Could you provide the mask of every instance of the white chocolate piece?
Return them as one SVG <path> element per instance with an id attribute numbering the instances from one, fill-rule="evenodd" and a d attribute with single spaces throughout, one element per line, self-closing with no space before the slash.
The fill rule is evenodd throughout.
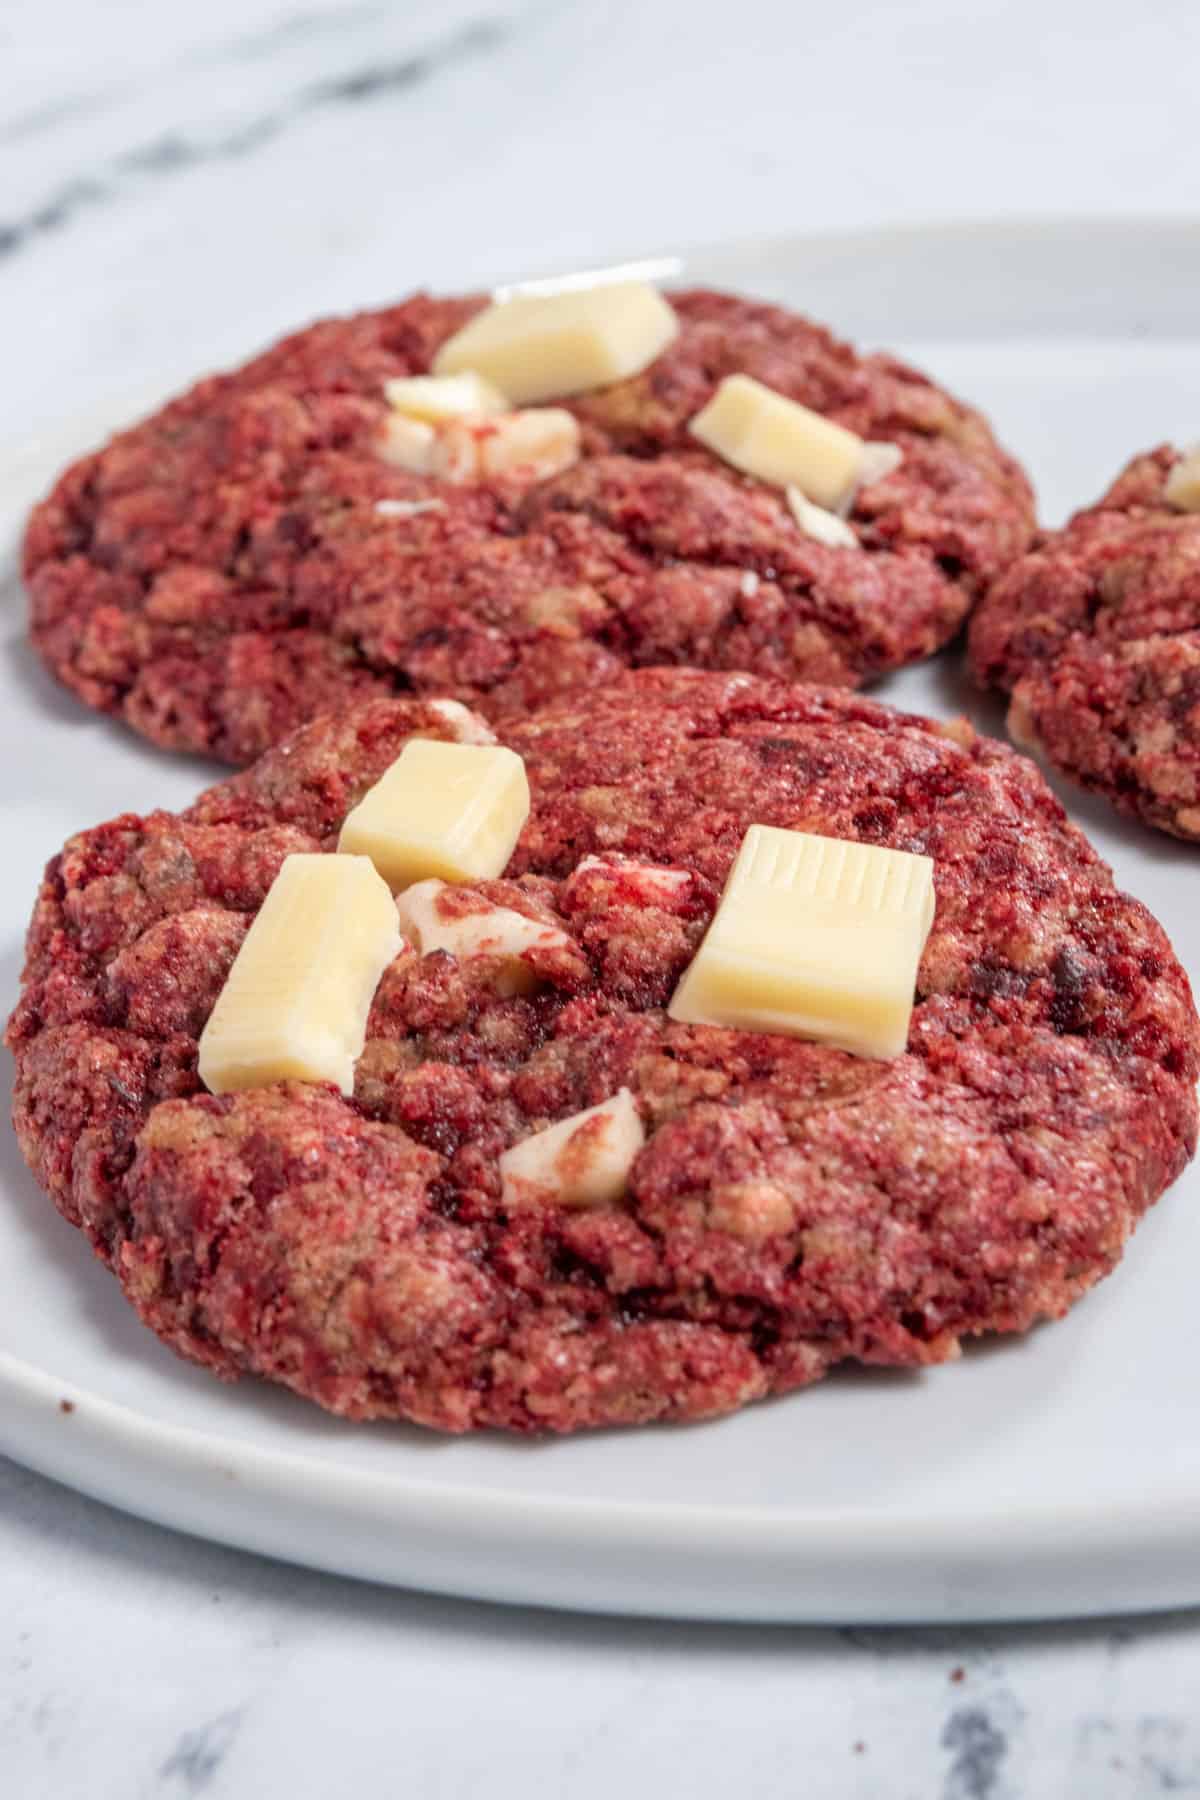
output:
<path id="1" fill-rule="evenodd" d="M 503 1204 L 511 1210 L 533 1205 L 558 1205 L 578 1209 L 616 1205 L 626 1192 L 631 1168 L 645 1141 L 645 1133 L 632 1092 L 624 1087 L 600 1105 L 578 1112 L 514 1145 L 499 1157 Z"/>
<path id="2" fill-rule="evenodd" d="M 539 985 L 536 973 L 525 959 L 529 950 L 571 947 L 571 939 L 561 929 L 532 919 L 474 894 L 469 895 L 435 878 L 410 886 L 396 902 L 401 931 L 424 955 L 441 949 L 463 960 L 482 956 L 498 960 L 494 989 L 504 997 L 529 993 Z M 471 910 L 456 910 L 455 895 L 460 907 L 467 902 Z"/>
<path id="3" fill-rule="evenodd" d="M 374 503 L 374 510 L 380 517 L 399 518 L 415 517 L 428 512 L 446 510 L 445 501 L 435 498 L 408 500 L 393 498 L 385 498 Z"/>
<path id="4" fill-rule="evenodd" d="M 571 880 L 594 873 L 620 884 L 642 903 L 652 905 L 667 905 L 690 886 L 693 878 L 689 871 L 643 863 L 614 854 L 610 856 L 589 855 L 582 858 L 572 875 Z"/>
<path id="5" fill-rule="evenodd" d="M 1200 445 L 1189 450 L 1179 462 L 1174 465 L 1167 477 L 1164 492 L 1167 502 L 1181 511 L 1200 512 Z"/>
<path id="6" fill-rule="evenodd" d="M 495 736 L 489 727 L 463 703 L 450 699 L 434 699 L 427 702 L 428 708 L 453 730 L 455 741 L 468 744 L 486 745 L 495 744 Z"/>
<path id="7" fill-rule="evenodd" d="M 850 498 L 858 482 L 864 443 L 855 433 L 743 374 L 723 378 L 711 400 L 689 423 L 689 432 L 724 460 L 752 476 L 782 488 L 794 484 L 808 497 L 829 510 L 836 510 Z"/>
<path id="8" fill-rule="evenodd" d="M 565 470 L 580 458 L 580 428 L 574 416 L 562 408 L 529 408 L 496 417 L 474 417 L 448 423 L 437 430 L 430 463 L 433 474 L 458 482 L 509 476 L 530 481 L 546 479 Z"/>
<path id="9" fill-rule="evenodd" d="M 434 429 L 434 440 L 430 450 L 429 472 L 442 480 L 457 484 L 475 482 L 481 478 L 481 462 L 480 447 L 482 435 L 494 429 L 495 421 L 482 417 L 447 422 Z"/>
<path id="10" fill-rule="evenodd" d="M 434 428 L 429 424 L 394 413 L 385 418 L 376 437 L 376 451 L 383 461 L 411 473 L 427 474 L 430 469 L 435 437 Z"/>
<path id="11" fill-rule="evenodd" d="M 854 531 L 843 518 L 808 500 L 798 487 L 790 484 L 786 491 L 788 505 L 801 531 L 807 536 L 827 546 L 851 548 L 858 547 L 858 539 Z"/>
<path id="12" fill-rule="evenodd" d="M 473 369 L 495 384 L 514 406 L 534 405 L 549 399 L 574 395 L 620 382 L 643 371 L 677 335 L 680 325 L 672 308 L 655 288 L 643 282 L 628 282 L 539 295 L 523 294 L 493 305 L 478 314 L 440 348 L 433 365 L 439 375 Z"/>
<path id="13" fill-rule="evenodd" d="M 433 875 L 454 883 L 499 877 L 507 864 L 530 809 L 530 794 L 522 758 L 506 747 L 446 742 L 413 736 L 397 759 L 347 816 L 339 838 L 338 851 L 368 856 L 395 893 Z"/>
<path id="14" fill-rule="evenodd" d="M 562 408 L 528 408 L 495 420 L 495 429 L 480 441 L 480 459 L 483 476 L 517 475 L 529 479 L 545 479 L 566 469 L 579 460 L 581 441 L 580 426 L 574 415 Z"/>
<path id="15" fill-rule="evenodd" d="M 450 730 L 452 742 L 474 745 L 490 745 L 495 743 L 495 736 L 487 725 L 460 702 L 447 699 L 435 699 L 426 701 L 426 705 Z M 447 741 L 439 732 L 430 728 L 412 732 L 408 741 L 418 740 Z"/>
<path id="16" fill-rule="evenodd" d="M 492 290 L 492 300 L 502 302 L 518 296 L 554 294 L 639 281 L 657 283 L 677 279 L 685 269 L 684 259 L 676 256 L 664 256 L 561 273 L 552 276 L 531 278 L 499 285 Z"/>
<path id="17" fill-rule="evenodd" d="M 863 448 L 857 483 L 858 488 L 870 486 L 890 476 L 903 463 L 903 452 L 899 445 L 884 441 L 866 441 Z"/>
<path id="18" fill-rule="evenodd" d="M 502 413 L 508 410 L 509 402 L 502 393 L 476 371 L 468 369 L 453 375 L 394 378 L 385 382 L 385 394 L 389 405 L 399 413 L 434 425 L 471 415 Z"/>
<path id="19" fill-rule="evenodd" d="M 933 861 L 925 856 L 754 824 L 748 829 L 708 933 L 670 1001 L 669 1016 L 681 1021 L 813 1038 L 863 1056 L 894 1059 L 906 1048 L 918 966 L 934 915 Z"/>
<path id="20" fill-rule="evenodd" d="M 370 862 L 365 858 L 293 853 L 285 859 L 239 951 L 199 1040 L 199 1074 L 212 1093 L 224 1093 L 285 1080 L 334 1083 L 345 1095 L 353 1092 L 355 1063 L 362 1052 L 370 1006 L 381 975 L 402 946 L 392 895 Z"/>

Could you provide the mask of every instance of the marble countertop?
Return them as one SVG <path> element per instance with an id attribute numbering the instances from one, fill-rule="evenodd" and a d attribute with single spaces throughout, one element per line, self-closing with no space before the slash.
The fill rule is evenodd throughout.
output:
<path id="1" fill-rule="evenodd" d="M 447 285 L 757 232 L 983 216 L 1186 212 L 1195 208 L 1194 91 L 1200 24 L 1193 0 L 1136 8 L 1106 0 L 964 6 L 945 0 L 875 0 L 835 10 L 785 0 L 471 0 L 213 0 L 195 9 L 120 0 L 10 0 L 0 13 L 0 271 L 8 345 L 0 457 L 17 466 L 22 445 L 242 352 L 308 315 L 383 298 L 421 281 Z M 684 1793 L 1014 1800 L 1078 1795 L 1097 1800 L 1200 1790 L 1200 1616 L 969 1630 L 780 1630 L 633 1623 L 511 1611 L 371 1589 L 194 1542 L 123 1517 L 0 1460 L 0 1786 L 21 1800 L 324 1795 L 365 1785 L 427 1797 Z"/>

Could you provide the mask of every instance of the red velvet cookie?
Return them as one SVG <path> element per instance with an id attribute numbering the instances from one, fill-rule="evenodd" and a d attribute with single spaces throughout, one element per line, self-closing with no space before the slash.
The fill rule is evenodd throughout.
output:
<path id="1" fill-rule="evenodd" d="M 810 1383 L 842 1360 L 914 1366 L 952 1358 L 963 1338 L 1060 1315 L 1116 1263 L 1135 1221 L 1182 1169 L 1195 1145 L 1200 1027 L 1184 974 L 1154 918 L 1124 894 L 1026 759 L 998 744 L 837 691 L 708 673 L 645 670 L 501 730 L 526 763 L 534 807 L 505 876 L 475 891 L 555 927 L 531 992 L 499 992 L 488 958 L 402 951 L 380 981 L 353 1095 L 291 1082 L 217 1098 L 200 1088 L 196 1042 L 250 921 L 289 851 L 332 851 L 344 816 L 417 730 L 452 735 L 446 715 L 414 699 L 383 699 L 316 722 L 180 814 L 127 815 L 73 838 L 48 868 L 31 927 L 23 995 L 7 1032 L 18 1066 L 14 1119 L 26 1159 L 63 1214 L 84 1231 L 146 1323 L 173 1347 L 227 1379 L 255 1372 L 353 1418 L 402 1417 L 454 1432 L 490 1425 L 530 1432 L 705 1416 Z M 664 1007 L 704 933 L 743 833 L 755 821 L 927 854 L 935 860 L 937 915 L 921 962 L 907 1053 L 884 1063 L 786 1036 L 673 1023 Z M 647 1134 L 622 1199 L 596 1207 L 505 1206 L 497 1160 L 510 1145 L 625 1088 L 631 1090 Z M 647 881 L 645 864 L 685 871 L 685 881 Z"/>
<path id="2" fill-rule="evenodd" d="M 119 716 L 156 743 L 243 764 L 324 709 L 377 696 L 451 694 L 494 717 L 538 707 L 575 685 L 595 686 L 631 665 L 686 664 L 852 686 L 927 656 L 955 634 L 977 597 L 1029 543 L 1034 519 L 1028 482 L 978 415 L 887 355 L 860 356 L 821 327 L 779 308 L 705 291 L 671 295 L 682 329 L 642 375 L 566 403 L 583 425 L 581 461 L 553 478 L 453 482 L 403 473 L 379 456 L 387 378 L 426 371 L 438 348 L 482 301 L 416 297 L 385 311 L 312 325 L 232 374 L 212 378 L 68 470 L 32 517 L 24 549 L 33 639 L 50 670 L 90 706 Z M 904 455 L 897 470 L 859 491 L 852 518 L 859 545 L 834 548 L 802 533 L 779 490 L 747 478 L 703 448 L 686 429 L 725 374 L 742 372 Z M 418 512 L 395 502 L 436 501 Z"/>

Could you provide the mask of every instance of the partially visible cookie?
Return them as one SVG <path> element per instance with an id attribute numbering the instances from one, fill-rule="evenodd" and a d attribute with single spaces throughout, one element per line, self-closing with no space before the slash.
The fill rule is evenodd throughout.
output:
<path id="1" fill-rule="evenodd" d="M 1188 509 L 1180 453 L 1164 446 L 1134 459 L 1098 503 L 1075 514 L 1063 530 L 1047 534 L 997 582 L 971 621 L 969 643 L 970 663 L 978 681 L 1010 691 L 1009 728 L 1017 742 L 1042 750 L 1051 763 L 1120 808 L 1177 837 L 1200 842 L 1200 511 Z"/>
<path id="2" fill-rule="evenodd" d="M 388 379 L 421 374 L 483 300 L 416 297 L 383 311 L 313 325 L 231 374 L 211 378 L 66 471 L 31 519 L 24 550 L 33 639 L 48 668 L 89 706 L 117 715 L 156 743 L 244 764 L 326 707 L 396 694 L 451 695 L 494 717 L 531 710 L 573 687 L 592 687 L 632 665 L 685 664 L 853 686 L 929 655 L 956 633 L 974 602 L 1032 538 L 1029 482 L 979 415 L 888 355 L 860 355 L 817 324 L 777 306 L 696 290 L 671 295 L 680 333 L 640 375 L 561 403 L 581 425 L 580 459 L 558 473 L 445 478 L 408 472 L 385 459 Z M 697 441 L 688 428 L 725 376 L 741 372 L 868 438 L 900 447 L 900 465 L 859 488 L 847 545 L 802 530 L 782 490 L 744 476 Z"/>

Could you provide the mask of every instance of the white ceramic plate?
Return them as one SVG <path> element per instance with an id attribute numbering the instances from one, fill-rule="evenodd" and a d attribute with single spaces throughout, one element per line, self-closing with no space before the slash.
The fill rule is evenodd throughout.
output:
<path id="1" fill-rule="evenodd" d="M 115 1285 L 38 1192 L 6 1135 L 0 1186 L 0 1447 L 41 1470 L 148 1518 L 260 1551 L 366 1577 L 466 1595 L 604 1610 L 766 1620 L 939 1620 L 1076 1614 L 1200 1602 L 1200 1391 L 1196 1291 L 1200 1254 L 1200 1170 L 1192 1169 L 1142 1226 L 1120 1272 L 1059 1325 L 971 1350 L 958 1364 L 922 1374 L 842 1372 L 815 1389 L 712 1424 L 527 1443 L 490 1436 L 456 1442 L 402 1427 L 344 1425 L 282 1392 L 249 1381 L 229 1390 L 171 1356 L 128 1312 Z M 1034 472 L 1049 520 L 1095 495 L 1132 451 L 1163 439 L 1200 436 L 1200 225 L 1144 224 L 958 228 L 756 243 L 689 254 L 687 276 L 790 300 L 868 343 L 891 344 L 985 407 Z M 123 810 L 186 803 L 209 771 L 159 754 L 77 707 L 41 674 L 23 642 L 20 602 L 11 578 L 0 712 L 0 766 L 14 772 L 3 820 L 8 863 L 0 903 L 2 997 L 15 992 L 23 928 L 41 865 L 70 830 Z M 1199 853 L 1111 817 L 1104 805 L 1060 789 L 1126 885 L 1163 919 L 1194 978 L 1200 977 Z M 1000 708 L 970 692 L 954 654 L 885 684 L 884 698 L 932 714 L 968 710 L 982 728 L 1000 731 Z M 125 406 L 0 469 L 0 505 L 16 508 Z"/>

